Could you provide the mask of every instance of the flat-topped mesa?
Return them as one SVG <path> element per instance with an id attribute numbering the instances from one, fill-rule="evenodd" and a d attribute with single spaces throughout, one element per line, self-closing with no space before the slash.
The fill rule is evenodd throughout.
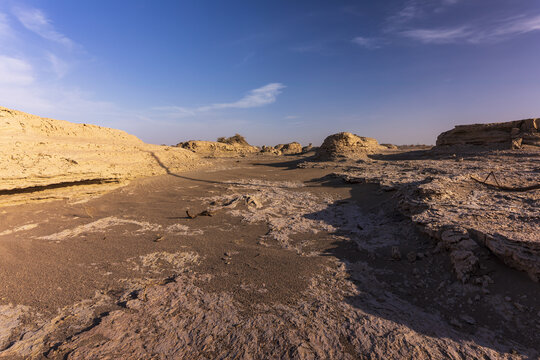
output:
<path id="1" fill-rule="evenodd" d="M 132 179 L 137 177 L 161 174 L 192 168 L 200 164 L 200 158 L 188 151 L 171 147 L 147 144 L 136 137 L 123 131 L 94 125 L 72 123 L 67 121 L 48 119 L 18 111 L 0 107 L 0 193 L 15 193 L 20 190 L 80 183 Z"/>
<path id="2" fill-rule="evenodd" d="M 250 145 L 243 136 L 237 134 L 228 138 L 218 138 L 217 142 L 210 141 L 192 140 L 180 143 L 175 146 L 192 151 L 194 153 L 207 157 L 232 157 L 247 156 L 245 155 L 256 153 L 260 151 L 257 147 Z"/>
<path id="3" fill-rule="evenodd" d="M 438 136 L 436 146 L 466 145 L 489 146 L 496 146 L 504 148 L 519 148 L 523 145 L 540 146 L 540 119 L 529 119 L 498 123 L 479 124 L 467 125 L 458 125 L 453 129 L 442 133 Z"/>
<path id="4" fill-rule="evenodd" d="M 386 149 L 386 147 L 381 146 L 375 138 L 363 137 L 347 132 L 342 132 L 331 135 L 326 138 L 321 146 L 316 153 L 316 157 L 323 160 L 330 160 L 338 158 L 363 158 L 370 154 L 382 151 Z"/>

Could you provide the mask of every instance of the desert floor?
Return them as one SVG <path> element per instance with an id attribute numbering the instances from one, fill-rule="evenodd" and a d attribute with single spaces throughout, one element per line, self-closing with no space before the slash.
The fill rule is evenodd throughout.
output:
<path id="1" fill-rule="evenodd" d="M 457 281 L 447 253 L 397 210 L 395 191 L 386 191 L 374 184 L 349 184 L 331 174 L 335 167 L 297 168 L 304 156 L 285 156 L 216 160 L 212 168 L 141 179 L 89 201 L 65 200 L 0 208 L 0 311 L 0 358 L 58 358 L 79 359 L 102 358 L 205 358 L 212 359 L 253 358 L 336 359 L 381 358 L 538 358 L 540 347 L 540 287 L 525 274 L 503 264 L 494 256 L 485 255 L 482 271 L 488 282 L 482 286 Z M 192 215 L 207 211 L 213 216 L 187 217 L 186 210 Z M 392 255 L 392 247 L 398 247 L 402 258 Z"/>

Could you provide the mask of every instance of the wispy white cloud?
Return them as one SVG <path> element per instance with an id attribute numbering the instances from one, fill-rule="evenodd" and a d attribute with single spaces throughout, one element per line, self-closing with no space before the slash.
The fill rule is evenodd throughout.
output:
<path id="1" fill-rule="evenodd" d="M 443 12 L 462 1 L 463 0 L 407 0 L 399 10 L 389 16 L 386 20 L 386 32 L 393 32 L 398 30 L 402 30 L 404 26 L 416 20 L 424 18 L 434 14 L 438 14 Z"/>
<path id="2" fill-rule="evenodd" d="M 45 39 L 61 44 L 71 49 L 77 46 L 75 42 L 63 34 L 56 30 L 51 20 L 41 10 L 34 8 L 15 8 L 13 11 L 15 15 L 24 27 Z"/>
<path id="3" fill-rule="evenodd" d="M 284 119 L 287 120 L 292 120 L 300 118 L 298 117 L 300 116 L 292 115 L 287 115 L 289 116 L 285 116 Z"/>
<path id="4" fill-rule="evenodd" d="M 352 42 L 357 45 L 368 49 L 375 49 L 380 47 L 380 43 L 377 39 L 360 36 L 358 36 L 354 38 L 353 37 Z"/>
<path id="5" fill-rule="evenodd" d="M 264 106 L 275 102 L 278 96 L 286 86 L 280 83 L 271 83 L 261 87 L 250 91 L 243 97 L 237 101 L 228 103 L 217 103 L 205 106 L 201 106 L 196 108 L 191 108 L 176 106 L 167 106 L 155 107 L 152 109 L 160 112 L 162 116 L 170 118 L 181 118 L 193 116 L 202 113 L 222 109 L 244 109 Z"/>
<path id="6" fill-rule="evenodd" d="M 463 42 L 468 43 L 481 43 L 501 41 L 513 36 L 524 34 L 540 30 L 540 15 L 529 16 L 523 15 L 511 18 L 474 26 L 470 25 L 465 25 L 452 28 L 420 29 L 414 29 L 402 31 L 401 35 L 414 39 L 427 44 L 438 44 Z"/>
<path id="7" fill-rule="evenodd" d="M 23 86 L 31 84 L 34 80 L 34 72 L 32 67 L 29 63 L 22 59 L 1 55 L 0 56 L 0 85 L 17 86 Z"/>
<path id="8" fill-rule="evenodd" d="M 49 61 L 52 72 L 58 77 L 56 78 L 63 78 L 68 72 L 70 68 L 70 67 L 69 63 L 65 61 L 58 56 L 50 52 L 49 51 L 46 55 L 47 60 Z"/>
<path id="9" fill-rule="evenodd" d="M 77 44 L 54 29 L 52 23 L 42 11 L 37 9 L 25 10 L 17 9 L 9 13 L 0 13 L 0 105 L 45 116 L 77 121 L 97 122 L 101 119 L 114 119 L 121 118 L 123 111 L 111 102 L 96 100 L 91 93 L 81 90 L 79 86 L 70 85 L 65 81 L 51 81 L 51 74 L 59 80 L 72 68 L 71 60 L 80 55 L 70 51 Z M 45 40 L 39 41 L 27 41 L 31 33 L 16 26 L 16 19 L 20 20 L 25 29 L 38 33 Z M 63 46 L 60 50 L 54 45 L 59 42 Z M 65 55 L 67 49 L 70 55 Z"/>
<path id="10" fill-rule="evenodd" d="M 262 87 L 249 91 L 244 97 L 237 101 L 229 103 L 220 103 L 198 108 L 198 111 L 206 111 L 215 109 L 234 108 L 244 109 L 249 108 L 258 107 L 273 103 L 276 101 L 277 97 L 285 87 L 285 85 L 278 83 L 271 83 Z"/>
<path id="11" fill-rule="evenodd" d="M 5 40 L 3 39 L 11 38 L 13 35 L 11 28 L 8 22 L 8 18 L 6 14 L 0 12 L 0 40 Z"/>
<path id="12" fill-rule="evenodd" d="M 431 43 L 438 44 L 455 42 L 459 40 L 464 40 L 470 37 L 472 34 L 471 30 L 465 27 L 457 27 L 459 28 L 439 29 L 417 29 L 409 30 L 401 32 L 401 34 L 407 37 L 418 40 L 422 42 L 427 44 Z"/>

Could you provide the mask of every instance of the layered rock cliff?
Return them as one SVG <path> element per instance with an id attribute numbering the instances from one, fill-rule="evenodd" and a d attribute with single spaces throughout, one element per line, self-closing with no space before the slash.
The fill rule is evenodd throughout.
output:
<path id="1" fill-rule="evenodd" d="M 527 119 L 507 122 L 482 124 L 464 125 L 460 125 L 451 130 L 442 133 L 438 136 L 436 146 L 462 145 L 497 145 L 506 148 L 519 148 L 524 145 L 540 146 L 540 119 Z"/>

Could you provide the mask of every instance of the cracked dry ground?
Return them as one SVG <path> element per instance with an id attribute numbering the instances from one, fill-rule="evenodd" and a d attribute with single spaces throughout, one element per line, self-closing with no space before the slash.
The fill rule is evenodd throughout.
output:
<path id="1" fill-rule="evenodd" d="M 540 345 L 538 287 L 525 273 L 506 267 L 493 256 L 485 260 L 484 269 L 492 281 L 482 287 L 456 280 L 448 254 L 397 210 L 396 191 L 387 191 L 375 184 L 347 184 L 339 179 L 326 176 L 332 171 L 322 168 L 296 168 L 302 158 L 290 157 L 267 160 L 250 159 L 217 161 L 214 169 L 142 179 L 88 202 L 61 201 L 0 208 L 1 293 L 0 306 L 0 358 L 103 359 L 170 359 L 174 358 L 227 359 L 329 359 L 448 358 L 459 359 L 538 358 Z M 213 216 L 186 217 L 186 209 L 195 214 L 207 209 Z M 401 261 L 392 257 L 393 246 L 403 254 Z M 409 252 L 417 253 L 416 259 L 406 259 Z"/>

